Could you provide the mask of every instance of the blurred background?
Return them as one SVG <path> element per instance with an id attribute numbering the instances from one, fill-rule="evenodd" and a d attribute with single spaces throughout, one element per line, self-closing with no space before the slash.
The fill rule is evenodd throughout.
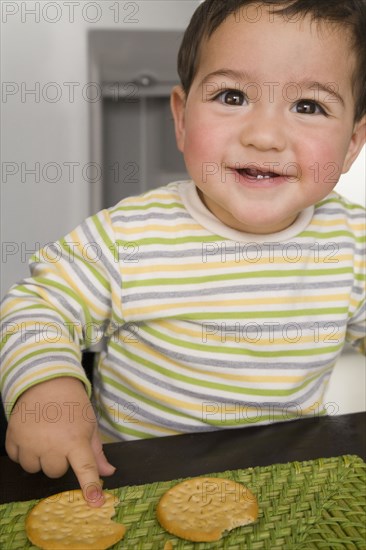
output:
<path id="1" fill-rule="evenodd" d="M 1 297 L 14 282 L 28 275 L 28 260 L 35 250 L 63 236 L 89 215 L 104 207 L 111 206 L 122 198 L 187 176 L 181 156 L 176 150 L 172 121 L 169 108 L 169 92 L 178 79 L 176 71 L 176 57 L 182 35 L 199 0 L 82 1 L 10 1 L 1 3 L 1 58 L 2 90 L 1 113 L 1 238 L 2 244 Z M 365 409 L 365 360 L 347 348 L 335 370 L 340 373 L 331 383 L 329 401 L 337 400 L 338 412 Z M 364 149 L 350 172 L 343 177 L 335 189 L 354 202 L 366 205 L 365 174 L 366 153 Z M 344 390 L 353 380 L 354 384 L 346 401 Z"/>

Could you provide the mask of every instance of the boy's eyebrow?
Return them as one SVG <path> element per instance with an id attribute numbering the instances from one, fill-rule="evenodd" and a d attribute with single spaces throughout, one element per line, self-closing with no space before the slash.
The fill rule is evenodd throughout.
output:
<path id="1" fill-rule="evenodd" d="M 208 83 L 211 78 L 216 76 L 227 77 L 233 80 L 242 81 L 253 81 L 253 77 L 250 77 L 249 73 L 242 71 L 238 71 L 236 70 L 223 68 L 209 73 L 203 78 L 200 84 L 202 85 Z"/>
<path id="2" fill-rule="evenodd" d="M 299 87 L 303 90 L 310 90 L 314 91 L 314 100 L 316 100 L 316 92 L 323 91 L 336 100 L 343 106 L 345 106 L 344 100 L 338 91 L 338 85 L 334 82 L 324 83 L 314 80 L 308 79 L 304 79 L 298 82 L 296 81 L 291 81 L 286 84 L 287 87 L 292 84 Z M 237 82 L 243 81 L 251 83 L 256 83 L 257 79 L 245 71 L 238 71 L 236 70 L 223 68 L 209 73 L 201 81 L 201 86 L 209 82 L 212 77 L 226 77 L 236 81 Z M 277 84 L 273 82 L 266 82 L 265 85 Z"/>
<path id="3" fill-rule="evenodd" d="M 307 80 L 303 80 L 295 83 L 301 87 L 301 89 L 310 90 L 314 91 L 314 100 L 316 100 L 316 91 L 322 91 L 333 97 L 337 101 L 338 101 L 344 108 L 345 104 L 344 100 L 338 91 L 338 87 L 337 83 L 333 82 L 326 83 L 322 83 L 318 81 Z"/>

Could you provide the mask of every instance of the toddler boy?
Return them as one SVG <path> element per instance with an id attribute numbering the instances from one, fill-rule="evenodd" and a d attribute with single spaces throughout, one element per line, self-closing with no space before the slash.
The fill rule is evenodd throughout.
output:
<path id="1" fill-rule="evenodd" d="M 206 0 L 196 11 L 183 39 L 178 61 L 181 84 L 172 90 L 171 103 L 177 141 L 192 181 L 178 182 L 126 200 L 88 219 L 66 237 L 32 257 L 32 277 L 13 287 L 3 302 L 4 338 L 1 378 L 3 398 L 10 414 L 6 445 L 9 456 L 31 473 L 41 469 L 49 476 L 59 476 L 71 465 L 90 504 L 100 506 L 99 475 L 109 475 L 115 470 L 104 457 L 96 420 L 105 440 L 142 438 L 246 426 L 326 413 L 321 399 L 336 361 L 346 340 L 365 353 L 365 210 L 332 191 L 342 174 L 349 170 L 365 142 L 366 9 L 364 0 L 262 1 Z M 105 344 L 93 376 L 94 412 L 90 404 L 91 388 L 80 363 L 81 351 L 102 338 Z"/>

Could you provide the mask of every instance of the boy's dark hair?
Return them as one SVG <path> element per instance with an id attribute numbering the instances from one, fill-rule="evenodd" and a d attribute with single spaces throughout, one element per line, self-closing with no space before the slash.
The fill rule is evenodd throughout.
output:
<path id="1" fill-rule="evenodd" d="M 201 43 L 210 37 L 213 33 L 227 17 L 252 4 L 257 6 L 259 10 L 262 6 L 266 6 L 275 14 L 281 15 L 289 20 L 310 15 L 313 21 L 332 23 L 346 30 L 351 38 L 351 46 L 356 55 L 357 63 L 352 80 L 353 93 L 355 100 L 355 109 L 354 118 L 355 122 L 359 121 L 366 112 L 366 0 L 262 0 L 258 1 L 250 0 L 205 0 L 196 10 L 184 35 L 178 56 L 178 73 L 186 96 L 189 91 L 198 67 Z"/>

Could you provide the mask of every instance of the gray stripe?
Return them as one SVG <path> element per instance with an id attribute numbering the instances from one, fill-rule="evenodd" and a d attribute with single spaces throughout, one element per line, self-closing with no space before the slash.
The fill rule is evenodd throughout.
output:
<path id="1" fill-rule="evenodd" d="M 59 323 L 60 317 L 52 315 L 52 309 L 50 313 L 44 313 L 45 310 L 43 308 L 39 310 L 32 310 L 32 313 L 25 313 L 18 314 L 18 310 L 10 319 L 12 320 L 8 321 L 8 320 L 3 323 L 4 330 L 6 330 L 6 325 L 18 321 L 24 321 L 27 319 L 32 319 L 36 322 L 40 322 L 39 319 L 50 319 L 51 321 Z M 64 327 L 65 325 L 63 322 L 62 324 Z M 27 310 L 22 310 L 25 311 Z"/>
<path id="2" fill-rule="evenodd" d="M 221 429 L 215 426 L 203 422 L 204 406 L 213 403 L 216 405 L 231 405 L 259 409 L 265 414 L 277 414 L 284 411 L 288 412 L 290 408 L 293 410 L 302 405 L 309 397 L 313 396 L 315 391 L 324 384 L 325 379 L 330 377 L 330 373 L 325 373 L 314 385 L 299 399 L 285 402 L 265 401 L 257 402 L 237 399 L 229 399 L 221 396 L 213 395 L 208 396 L 192 392 L 179 388 L 180 395 L 188 395 L 202 400 L 202 425 L 198 426 L 194 426 L 179 421 L 179 415 L 175 421 L 173 421 L 162 416 L 154 414 L 147 410 L 140 408 L 144 405 L 143 401 L 134 404 L 138 407 L 137 417 L 144 421 L 148 421 L 155 424 L 158 429 L 160 425 L 180 432 L 187 433 L 208 431 Z M 100 382 L 98 379 L 97 385 L 103 397 L 109 398 L 112 402 L 126 408 L 126 410 L 130 410 L 131 401 L 126 400 L 121 393 L 116 394 L 104 389 L 102 393 Z M 251 421 L 247 424 L 254 424 L 253 417 L 248 416 Z M 193 417 L 194 421 L 199 422 L 201 419 Z M 271 410 L 269 411 L 262 411 L 262 408 Z M 158 387 L 165 387 L 158 383 Z"/>
<path id="3" fill-rule="evenodd" d="M 305 290 L 339 288 L 345 287 L 348 291 L 353 282 L 352 278 L 343 280 L 318 282 L 271 284 L 252 284 L 254 285 L 241 284 L 239 279 L 239 285 L 232 286 L 234 282 L 230 281 L 230 285 L 222 286 L 211 288 L 204 288 L 196 290 L 182 290 L 158 292 L 136 292 L 128 291 L 123 298 L 123 304 L 151 299 L 164 301 L 171 298 L 188 298 L 200 296 L 221 296 L 225 294 L 252 293 L 260 292 L 263 294 L 267 292 L 278 292 L 284 290 Z M 174 285 L 174 279 L 172 279 L 170 284 L 166 286 Z"/>
<path id="4" fill-rule="evenodd" d="M 341 351 L 340 350 L 333 354 L 331 360 L 330 358 L 318 361 L 310 361 L 308 356 L 303 357 L 304 363 L 299 363 L 299 358 L 295 358 L 296 363 L 282 362 L 276 362 L 274 358 L 266 359 L 261 362 L 254 362 L 250 357 L 242 359 L 241 363 L 238 359 L 234 362 L 221 358 L 218 359 L 213 356 L 207 357 L 201 357 L 189 355 L 185 353 L 169 350 L 141 336 L 141 331 L 135 331 L 134 335 L 138 340 L 168 359 L 172 359 L 194 368 L 195 365 L 200 365 L 212 367 L 237 369 L 250 368 L 260 370 L 272 370 L 276 368 L 284 370 L 303 369 L 301 370 L 322 369 L 331 362 L 335 361 Z M 112 359 L 115 360 L 115 355 Z M 193 359 L 194 364 L 191 363 Z M 141 374 L 139 370 L 139 375 Z"/>
<path id="5" fill-rule="evenodd" d="M 142 214 L 121 215 L 121 214 L 111 216 L 113 224 L 117 222 L 121 222 L 126 223 L 132 222 L 153 220 L 157 222 L 161 221 L 162 219 L 169 220 L 174 220 L 177 225 L 180 218 L 185 219 L 189 219 L 197 223 L 188 212 L 179 210 L 179 212 L 174 212 L 170 213 L 164 212 L 158 211 L 160 212 L 153 211 Z"/>
<path id="6" fill-rule="evenodd" d="M 334 329 L 340 330 L 341 327 L 347 327 L 347 319 L 343 318 L 332 321 L 327 320 L 310 322 L 291 321 L 289 317 L 286 323 L 280 320 L 273 322 L 249 320 L 244 322 L 239 321 L 234 324 L 210 321 L 199 323 L 187 320 L 186 322 L 194 325 L 195 328 L 199 327 L 206 328 L 213 328 L 217 327 L 221 334 L 229 333 L 234 334 L 246 328 L 246 334 L 252 334 L 256 337 L 268 336 L 272 336 L 272 334 L 281 333 L 287 337 L 287 331 L 290 331 L 292 326 L 298 332 L 307 331 L 315 337 L 320 330 L 328 330 L 331 334 Z M 326 343 L 333 344 L 338 343 L 340 341 L 332 340 Z M 254 339 L 247 338 L 248 343 L 253 343 Z M 291 339 L 290 334 L 288 335 L 289 344 Z M 240 339 L 245 342 L 245 338 Z M 316 339 L 313 344 L 317 344 Z"/>
<path id="7" fill-rule="evenodd" d="M 99 291 L 97 286 L 85 275 L 76 262 L 69 262 L 68 266 L 75 274 L 76 276 L 81 282 L 99 302 L 105 305 L 110 309 L 111 307 L 111 300 L 106 296 Z M 100 250 L 99 244 L 97 249 Z M 97 244 L 96 242 L 92 244 Z"/>
<path id="8" fill-rule="evenodd" d="M 71 314 L 71 318 L 77 318 L 77 313 L 71 305 L 63 295 L 59 295 L 48 287 L 47 290 L 50 295 L 55 299 L 55 302 L 59 302 L 64 308 L 67 311 Z M 11 347 L 7 349 L 6 353 L 2 356 L 5 357 L 7 353 L 17 345 L 19 344 L 21 345 L 24 341 L 24 334 L 21 333 L 20 338 Z M 35 329 L 29 329 L 29 334 L 25 333 L 25 341 L 33 335 Z M 53 318 L 54 322 L 65 326 L 63 322 L 60 324 L 60 317 Z M 43 315 L 42 310 L 38 310 L 37 312 L 33 314 L 33 319 L 37 313 L 41 315 Z M 7 323 L 11 322 L 11 318 L 7 319 Z"/>
<path id="9" fill-rule="evenodd" d="M 121 283 L 121 279 L 120 275 L 119 270 L 115 268 L 113 264 L 107 257 L 104 252 L 105 247 L 104 243 L 100 245 L 94 241 L 94 237 L 91 231 L 86 222 L 83 222 L 80 227 L 89 241 L 89 243 L 97 244 L 98 248 L 101 253 L 101 258 L 97 260 L 101 262 L 111 277 L 117 284 L 120 288 Z M 98 235 L 100 238 L 99 234 Z"/>
<path id="10" fill-rule="evenodd" d="M 355 316 L 350 319 L 352 319 L 351 324 L 357 322 L 363 321 L 364 323 L 366 316 L 366 300 L 361 306 L 359 310 L 356 312 Z M 359 328 L 361 329 L 361 325 Z"/>
<path id="11" fill-rule="evenodd" d="M 360 210 L 355 212 L 354 210 L 350 210 L 336 206 L 332 206 L 328 205 L 329 206 L 323 206 L 315 209 L 315 215 L 320 214 L 325 214 L 329 216 L 337 215 L 341 214 L 342 215 L 346 215 L 347 218 L 357 219 L 360 217 L 361 219 L 365 217 L 365 212 L 362 206 L 360 206 Z"/>
<path id="12" fill-rule="evenodd" d="M 1 357 L 3 361 L 8 355 L 10 353 L 19 346 L 19 348 L 23 344 L 35 334 L 36 329 L 26 329 L 23 331 L 20 324 L 20 330 L 13 334 L 9 335 L 13 340 L 13 343 L 2 350 Z M 40 315 L 40 311 L 36 313 L 20 315 L 16 315 L 8 321 L 4 322 L 1 328 L 2 332 L 2 336 L 4 338 L 7 325 L 12 323 L 19 318 L 23 322 L 25 319 L 30 318 L 36 322 L 40 322 L 39 317 L 38 319 L 37 314 Z M 46 318 L 50 319 L 53 322 L 60 326 L 60 320 L 59 317 L 53 317 L 50 315 L 45 314 L 41 316 L 43 321 Z M 61 325 L 66 328 L 65 324 L 63 322 Z M 39 334 L 39 331 L 36 332 Z"/>
<path id="13" fill-rule="evenodd" d="M 51 354 L 47 353 L 46 357 L 43 356 L 26 363 L 26 364 L 21 367 L 18 367 L 15 371 L 9 378 L 4 386 L 3 391 L 5 395 L 8 391 L 8 387 L 15 383 L 15 382 L 21 375 L 35 367 L 41 365 L 45 366 L 45 363 L 57 362 L 59 364 L 70 364 L 78 367 L 82 375 L 84 372 L 80 364 L 75 358 L 66 356 L 64 353 L 56 354 Z"/>
<path id="14" fill-rule="evenodd" d="M 72 318 L 78 318 L 78 311 L 70 304 L 68 295 L 67 298 L 57 290 L 52 287 L 48 285 L 41 285 L 35 282 L 31 281 L 30 280 L 31 292 L 35 286 L 35 288 L 39 287 L 47 289 L 47 293 L 51 295 L 55 300 L 57 302 L 62 305 L 65 310 L 69 312 Z M 41 297 L 34 299 L 38 299 L 44 304 L 48 305 L 48 302 Z M 25 279 L 21 284 L 28 284 L 29 279 Z M 52 308 L 54 308 L 54 304 L 52 302 Z M 32 264 L 33 266 L 38 264 Z M 36 290 L 33 291 L 36 292 Z M 33 296 L 30 297 L 33 298 Z"/>
<path id="15" fill-rule="evenodd" d="M 255 258 L 251 260 L 250 254 L 266 253 L 271 254 L 270 258 L 280 255 L 282 253 L 286 253 L 285 259 L 295 257 L 295 251 L 291 251 L 291 246 L 304 253 L 308 253 L 316 259 L 323 251 L 325 254 L 325 260 L 333 254 L 332 244 L 337 246 L 337 253 L 343 253 L 349 251 L 362 256 L 361 251 L 356 246 L 354 242 L 342 241 L 327 242 L 319 244 L 319 248 L 314 248 L 315 241 L 310 243 L 300 243 L 297 241 L 290 241 L 287 243 L 270 243 L 266 245 L 265 243 L 241 243 L 217 237 L 217 241 L 205 241 L 204 239 L 194 248 L 174 250 L 175 249 L 163 250 L 159 248 L 153 250 L 149 247 L 144 248 L 139 245 L 139 260 L 150 260 L 167 259 L 184 257 L 193 259 L 202 258 L 204 253 L 207 258 L 208 263 L 216 258 L 223 258 L 222 263 L 226 263 L 226 258 L 230 261 L 234 261 L 239 254 L 238 263 L 246 258 L 249 258 L 249 263 L 255 264 Z M 320 257 L 317 263 L 321 263 L 324 258 Z M 324 263 L 333 265 L 334 262 L 329 261 Z M 290 265 L 297 264 L 294 260 Z M 138 245 L 138 238 L 136 242 Z"/>
<path id="16" fill-rule="evenodd" d="M 184 421 L 184 417 L 181 424 L 173 420 L 170 420 L 165 417 L 151 413 L 151 412 L 146 410 L 142 410 L 141 407 L 142 403 L 138 402 L 138 411 L 137 416 L 141 418 L 141 420 L 148 421 L 156 425 L 157 428 L 162 427 L 161 426 L 179 431 L 184 433 L 192 431 L 192 425 L 183 423 Z M 131 403 L 131 401 L 125 400 L 121 393 L 115 394 L 103 389 L 102 395 L 106 397 L 115 403 L 119 405 L 124 406 L 128 411 L 128 407 Z M 207 431 L 207 426 L 203 426 L 201 427 L 194 427 L 195 431 Z M 131 423 L 131 427 L 133 430 L 133 423 Z M 135 429 L 139 429 L 137 425 Z M 97 383 L 97 384 L 99 388 L 99 384 Z"/>
<path id="17" fill-rule="evenodd" d="M 61 248 L 62 252 L 62 259 L 66 262 L 68 267 L 76 276 L 80 280 L 84 286 L 88 288 L 91 293 L 99 299 L 99 301 L 109 306 L 110 308 L 110 299 L 101 294 L 97 287 L 92 284 L 90 280 L 86 277 L 78 265 L 74 258 L 71 261 L 67 256 L 68 252 Z M 56 256 L 61 251 L 54 243 L 48 246 Z M 39 265 L 36 261 L 30 264 L 31 271 Z M 98 246 L 98 250 L 100 250 L 100 247 L 97 243 L 93 242 L 89 244 L 95 244 Z M 66 308 L 69 309 L 69 307 Z"/>
<path id="18" fill-rule="evenodd" d="M 106 305 L 110 308 L 111 306 L 111 300 L 105 296 L 99 291 L 97 286 L 95 286 L 89 278 L 88 279 L 75 261 L 68 261 L 66 260 L 69 268 L 76 274 L 76 276 L 87 289 L 102 303 Z M 100 246 L 98 245 L 98 250 L 100 250 Z M 98 244 L 96 243 L 89 243 L 92 244 Z M 52 249 L 53 244 L 50 248 Z"/>

